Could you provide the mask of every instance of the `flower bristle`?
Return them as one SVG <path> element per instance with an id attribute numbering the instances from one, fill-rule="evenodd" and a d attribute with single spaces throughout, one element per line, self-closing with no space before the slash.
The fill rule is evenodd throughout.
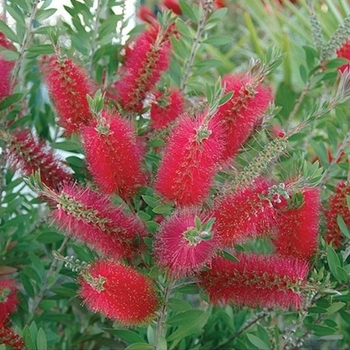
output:
<path id="1" fill-rule="evenodd" d="M 169 90 L 164 92 L 156 91 L 154 94 L 154 99 L 151 104 L 150 111 L 151 126 L 155 129 L 160 129 L 168 127 L 170 123 L 171 123 L 184 112 L 184 99 L 179 89 L 175 88 L 169 88 Z"/>
<path id="2" fill-rule="evenodd" d="M 233 92 L 233 96 L 224 104 L 219 107 L 213 118 L 222 124 L 225 130 L 225 150 L 222 156 L 224 162 L 236 155 L 239 150 L 260 122 L 272 99 L 272 92 L 261 84 L 257 84 L 251 76 L 242 74 L 232 74 L 224 77 L 222 83 L 225 88 L 225 93 Z"/>
<path id="3" fill-rule="evenodd" d="M 69 58 L 63 58 L 57 55 L 53 55 L 46 60 L 42 65 L 42 70 L 51 98 L 53 102 L 59 118 L 59 124 L 65 129 L 67 136 L 80 130 L 83 125 L 89 125 L 92 119 L 92 115 L 88 104 L 87 95 L 93 95 L 93 84 L 90 82 L 86 72 Z"/>
<path id="4" fill-rule="evenodd" d="M 176 212 L 166 220 L 162 222 L 155 239 L 154 248 L 154 252 L 158 265 L 168 269 L 170 275 L 176 277 L 182 277 L 187 276 L 199 271 L 200 269 L 211 261 L 217 247 L 217 240 L 214 234 L 210 239 L 200 240 L 194 243 L 186 239 L 185 234 L 190 230 L 195 230 L 195 222 L 197 216 L 204 224 L 210 217 L 204 214 L 199 214 L 195 208 L 190 209 L 183 209 Z M 197 235 L 200 236 L 200 231 Z"/>
<path id="5" fill-rule="evenodd" d="M 213 215 L 216 219 L 213 226 L 214 231 L 222 245 L 227 246 L 231 246 L 237 243 L 256 236 L 265 231 L 275 223 L 275 211 L 270 202 L 267 198 L 269 186 L 268 182 L 261 177 L 247 187 L 233 192 L 229 192 L 222 196 L 217 198 L 215 202 Z"/>
<path id="6" fill-rule="evenodd" d="M 329 207 L 325 211 L 326 225 L 326 229 L 325 238 L 326 242 L 333 245 L 338 248 L 343 244 L 343 239 L 344 237 L 340 228 L 338 224 L 338 216 L 341 216 L 346 226 L 350 228 L 350 212 L 347 201 L 347 196 L 350 196 L 350 183 L 345 181 L 339 181 L 336 185 L 335 192 L 331 198 L 329 203 Z"/>
<path id="7" fill-rule="evenodd" d="M 146 176 L 142 169 L 142 150 L 138 142 L 131 124 L 117 113 L 112 114 L 108 112 L 104 111 L 99 120 L 92 125 L 82 128 L 82 136 L 87 162 L 91 173 L 95 181 L 104 193 L 109 194 L 116 193 L 125 200 L 129 199 L 137 192 L 138 188 L 146 183 Z"/>
<path id="8" fill-rule="evenodd" d="M 66 185 L 56 199 L 57 203 L 57 208 L 53 213 L 54 222 L 69 236 L 86 244 L 94 250 L 96 250 L 107 256 L 118 258 L 131 258 L 140 252 L 142 248 L 142 241 L 140 241 L 145 234 L 145 227 L 139 218 L 133 214 L 126 213 L 121 206 L 115 207 L 107 197 L 88 188 L 82 188 L 77 185 Z"/>
<path id="9" fill-rule="evenodd" d="M 15 280 L 11 279 L 0 279 L 0 328 L 4 325 L 9 316 L 16 311 L 19 301 L 17 295 L 17 289 L 15 285 Z"/>
<path id="10" fill-rule="evenodd" d="M 0 101 L 11 94 L 12 89 L 11 82 L 11 74 L 15 63 L 16 62 L 7 60 L 0 54 L 0 72 L 1 76 L 0 83 Z M 1 31 L 0 33 L 0 46 L 8 50 L 10 50 L 15 49 L 13 45 L 6 37 Z"/>
<path id="11" fill-rule="evenodd" d="M 117 321 L 125 325 L 129 326 L 147 323 L 154 317 L 159 303 L 156 291 L 151 280 L 132 268 L 121 264 L 109 261 L 100 261 L 96 260 L 80 277 L 78 281 L 81 287 L 78 293 L 87 307 L 94 312 L 98 312 L 113 320 Z"/>
<path id="12" fill-rule="evenodd" d="M 53 151 L 44 140 L 39 140 L 35 138 L 31 131 L 27 129 L 18 129 L 11 135 L 7 155 L 10 163 L 12 167 L 27 176 L 31 176 L 35 172 L 40 171 L 40 176 L 41 182 L 53 190 L 57 191 L 66 184 L 72 181 L 72 175 L 68 170 L 60 159 L 55 155 Z"/>
<path id="13" fill-rule="evenodd" d="M 203 288 L 208 294 L 212 303 L 217 304 L 221 303 L 226 304 L 232 303 L 238 305 L 252 307 L 278 307 L 284 309 L 300 309 L 303 305 L 303 297 L 298 289 L 304 283 L 308 273 L 308 264 L 304 261 L 286 257 L 268 256 L 253 254 L 241 253 L 235 255 L 239 261 L 237 262 L 231 261 L 218 256 L 212 260 L 210 268 L 199 275 L 199 286 Z"/>
<path id="14" fill-rule="evenodd" d="M 344 42 L 340 48 L 336 50 L 336 54 L 338 58 L 342 58 L 348 60 L 349 62 L 344 64 L 337 69 L 341 72 L 342 72 L 346 71 L 344 70 L 350 67 L 350 38 L 348 41 Z"/>
<path id="15" fill-rule="evenodd" d="M 155 185 L 155 189 L 169 200 L 173 201 L 180 207 L 200 204 L 208 196 L 213 179 L 217 171 L 219 162 L 223 150 L 222 131 L 221 126 L 211 120 L 207 125 L 202 124 L 206 114 L 193 118 L 187 114 L 180 117 L 178 122 L 173 128 L 168 141 L 164 152 L 164 156 L 158 170 Z"/>
<path id="16" fill-rule="evenodd" d="M 116 90 L 119 102 L 123 109 L 130 112 L 141 113 L 143 108 L 143 103 L 148 93 L 152 90 L 164 71 L 168 69 L 170 61 L 172 50 L 170 39 L 172 28 L 162 29 L 159 25 L 155 24 L 150 26 L 133 41 L 132 46 L 129 45 L 128 53 L 125 57 L 125 63 L 121 71 L 121 76 L 114 86 Z"/>
<path id="17" fill-rule="evenodd" d="M 308 260 L 315 254 L 318 246 L 318 238 L 320 214 L 320 192 L 318 188 L 305 188 L 300 191 L 303 198 L 302 203 L 295 208 L 286 206 L 278 209 L 276 215 L 276 236 L 273 242 L 275 246 L 277 254 L 287 256 Z"/>

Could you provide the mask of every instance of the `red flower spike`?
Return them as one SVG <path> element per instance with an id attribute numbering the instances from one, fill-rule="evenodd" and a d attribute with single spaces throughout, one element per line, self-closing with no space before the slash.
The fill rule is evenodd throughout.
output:
<path id="1" fill-rule="evenodd" d="M 181 15 L 182 13 L 181 6 L 180 8 L 179 1 L 177 0 L 162 0 L 162 3 L 164 7 L 170 10 L 175 14 L 177 15 Z"/>
<path id="2" fill-rule="evenodd" d="M 93 265 L 83 272 L 79 280 L 81 287 L 79 291 L 79 295 L 88 308 L 94 312 L 98 312 L 113 320 L 120 322 L 128 326 L 147 323 L 154 317 L 158 304 L 158 300 L 156 292 L 152 282 L 149 278 L 143 275 L 131 268 L 118 263 L 103 261 L 95 261 Z"/>
<path id="3" fill-rule="evenodd" d="M 329 207 L 325 212 L 326 222 L 326 242 L 332 244 L 336 247 L 340 247 L 342 244 L 343 235 L 338 224 L 337 218 L 340 216 L 342 217 L 347 227 L 350 227 L 350 211 L 347 204 L 347 196 L 350 196 L 350 183 L 343 181 L 337 183 L 334 194 L 330 200 Z"/>
<path id="4" fill-rule="evenodd" d="M 17 290 L 15 286 L 15 281 L 11 279 L 2 279 L 4 280 L 0 280 L 0 327 L 3 326 L 6 320 L 17 308 L 17 306 L 19 302 L 17 296 Z"/>
<path id="5" fill-rule="evenodd" d="M 229 75 L 223 78 L 223 85 L 226 93 L 233 92 L 233 95 L 228 102 L 220 106 L 213 118 L 222 123 L 225 129 L 225 139 L 226 147 L 222 157 L 223 161 L 235 156 L 240 148 L 252 133 L 254 129 L 262 119 L 265 111 L 267 110 L 269 104 L 272 99 L 272 94 L 270 90 L 257 83 L 249 75 Z"/>
<path id="6" fill-rule="evenodd" d="M 187 115 L 183 115 L 173 129 L 166 147 L 163 158 L 159 167 L 155 185 L 155 189 L 168 199 L 175 201 L 177 205 L 181 207 L 200 204 L 209 193 L 212 182 L 217 170 L 217 165 L 221 157 L 223 148 L 222 135 L 222 130 L 218 124 L 210 120 L 207 126 L 203 124 L 204 115 L 194 119 Z"/>
<path id="7" fill-rule="evenodd" d="M 130 199 L 136 192 L 138 187 L 145 184 L 146 178 L 142 171 L 142 165 L 141 163 L 142 153 L 140 145 L 135 137 L 133 128 L 131 124 L 117 113 L 113 115 L 103 112 L 100 121 L 91 126 L 82 128 L 82 136 L 88 165 L 95 181 L 106 194 L 110 194 L 115 193 L 119 195 L 125 200 Z"/>
<path id="8" fill-rule="evenodd" d="M 1 344 L 4 344 L 9 346 L 14 350 L 23 350 L 25 349 L 25 345 L 23 339 L 17 334 L 9 328 L 8 327 L 0 326 L 0 340 Z"/>
<path id="9" fill-rule="evenodd" d="M 350 67 L 350 39 L 344 43 L 343 44 L 340 48 L 336 50 L 336 54 L 338 58 L 343 58 L 349 61 L 348 63 L 346 63 L 338 68 L 339 71 L 342 72 L 347 68 L 349 68 Z"/>
<path id="10" fill-rule="evenodd" d="M 0 73 L 1 77 L 0 82 L 0 101 L 11 94 L 12 90 L 11 83 L 11 72 L 14 66 L 15 62 L 13 61 L 9 61 L 3 58 L 1 54 L 0 55 Z M 9 41 L 7 39 L 4 34 L 0 32 L 0 46 L 4 48 L 9 50 L 13 50 L 14 49 L 13 44 Z"/>
<path id="11" fill-rule="evenodd" d="M 277 236 L 274 242 L 277 254 L 287 256 L 308 260 L 315 254 L 318 244 L 318 230 L 320 215 L 320 192 L 318 188 L 306 188 L 301 191 L 303 199 L 300 207 L 294 208 L 285 207 L 278 210 L 277 213 L 276 220 Z"/>
<path id="12" fill-rule="evenodd" d="M 224 303 L 224 304 L 233 303 L 239 305 L 251 307 L 273 307 L 300 309 L 303 305 L 303 298 L 298 288 L 304 283 L 308 273 L 308 265 L 306 262 L 291 258 L 274 256 L 267 256 L 251 254 L 235 254 L 239 261 L 235 262 L 219 257 L 215 257 L 212 261 L 210 269 L 202 272 L 200 275 L 199 285 L 209 294 L 210 300 L 213 304 Z"/>
<path id="13" fill-rule="evenodd" d="M 213 226 L 214 231 L 222 245 L 227 246 L 231 246 L 246 239 L 266 232 L 275 222 L 275 211 L 267 197 L 268 195 L 269 185 L 264 179 L 260 178 L 251 184 L 251 186 L 233 193 L 229 193 L 216 200 L 213 215 L 216 219 Z"/>
<path id="14" fill-rule="evenodd" d="M 210 262 L 217 246 L 217 238 L 209 231 L 203 230 L 196 228 L 196 218 L 200 220 L 203 224 L 211 218 L 207 216 L 198 214 L 195 209 L 187 210 L 185 209 L 174 213 L 170 218 L 162 222 L 155 241 L 155 254 L 157 259 L 157 263 L 161 266 L 169 269 L 169 274 L 175 277 L 184 277 L 198 271 L 204 266 Z"/>
<path id="15" fill-rule="evenodd" d="M 65 128 L 67 134 L 69 135 L 80 130 L 83 125 L 89 125 L 92 119 L 92 115 L 87 100 L 87 95 L 93 95 L 93 85 L 88 79 L 86 72 L 78 66 L 69 58 L 65 59 L 55 56 L 51 56 L 43 65 L 43 74 L 58 115 L 61 126 Z"/>
<path id="16" fill-rule="evenodd" d="M 138 9 L 136 15 L 139 19 L 146 23 L 148 23 L 152 25 L 156 24 L 157 20 L 157 18 L 155 14 L 145 5 L 141 5 Z"/>
<path id="17" fill-rule="evenodd" d="M 145 234 L 145 230 L 144 226 L 137 216 L 132 214 L 126 214 L 121 207 L 114 207 L 107 197 L 100 194 L 89 189 L 70 185 L 63 188 L 62 192 L 56 199 L 58 208 L 53 213 L 55 223 L 70 236 L 85 243 L 90 247 L 108 256 L 115 258 L 131 258 L 140 251 L 140 240 Z"/>
<path id="18" fill-rule="evenodd" d="M 121 78 L 116 82 L 115 87 L 117 91 L 118 101 L 125 110 L 132 112 L 141 113 L 143 108 L 143 102 L 148 92 L 151 91 L 160 78 L 163 71 L 167 70 L 169 65 L 172 51 L 171 47 L 170 38 L 174 27 L 164 31 L 157 25 L 153 25 L 138 36 L 133 43 L 133 48 L 129 44 L 126 58 L 125 65 L 122 69 Z"/>
<path id="19" fill-rule="evenodd" d="M 180 91 L 176 88 L 171 88 L 163 94 L 158 90 L 154 95 L 155 98 L 151 104 L 150 113 L 151 125 L 154 129 L 158 129 L 165 128 L 179 116 L 183 113 L 184 109 L 184 99 Z"/>
<path id="20" fill-rule="evenodd" d="M 36 171 L 40 171 L 41 182 L 50 188 L 57 191 L 64 185 L 72 181 L 72 174 L 69 173 L 68 170 L 49 147 L 45 141 L 35 139 L 30 130 L 18 130 L 14 132 L 9 143 L 8 152 L 8 157 L 13 168 L 17 169 L 27 176 L 31 176 Z"/>

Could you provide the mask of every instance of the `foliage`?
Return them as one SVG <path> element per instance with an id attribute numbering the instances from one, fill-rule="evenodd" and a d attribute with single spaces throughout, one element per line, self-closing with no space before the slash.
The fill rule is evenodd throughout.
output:
<path id="1" fill-rule="evenodd" d="M 162 1 L 156 8 L 151 0 L 136 19 L 136 25 L 124 14 L 129 1 L 111 0 L 73 0 L 65 9 L 67 17 L 51 21 L 56 11 L 49 0 L 7 0 L 0 26 L 0 194 L 0 343 L 0 350 L 11 349 L 186 349 L 288 349 L 297 348 L 346 349 L 350 341 L 350 230 L 350 196 L 349 72 L 346 54 L 350 6 L 345 0 L 289 1 Z"/>

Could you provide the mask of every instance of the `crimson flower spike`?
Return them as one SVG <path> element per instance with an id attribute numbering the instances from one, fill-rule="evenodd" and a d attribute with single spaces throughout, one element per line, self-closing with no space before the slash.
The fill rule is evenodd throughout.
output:
<path id="1" fill-rule="evenodd" d="M 264 179 L 260 177 L 245 188 L 230 192 L 216 199 L 214 206 L 213 217 L 216 217 L 213 227 L 214 232 L 223 246 L 231 246 L 247 239 L 247 238 L 256 236 L 272 227 L 275 222 L 275 211 L 269 199 L 269 183 Z"/>
<path id="2" fill-rule="evenodd" d="M 264 113 L 267 109 L 272 98 L 271 90 L 264 87 L 261 83 L 262 76 L 258 75 L 256 76 L 248 74 L 233 74 L 223 77 L 222 83 L 225 88 L 225 93 L 233 92 L 232 97 L 224 104 L 220 106 L 213 117 L 214 120 L 221 123 L 225 131 L 225 149 L 222 156 L 222 160 L 226 161 L 230 158 L 236 155 L 238 151 L 252 133 L 254 129 L 262 120 Z"/>
<path id="3" fill-rule="evenodd" d="M 231 303 L 244 306 L 253 307 L 279 307 L 283 309 L 299 309 L 304 305 L 303 297 L 300 290 L 305 283 L 309 268 L 307 263 L 301 260 L 287 257 L 256 255 L 257 254 L 236 254 L 238 262 L 231 261 L 218 256 L 213 259 L 211 264 L 210 269 L 203 271 L 199 276 L 199 284 L 208 294 L 212 303 L 217 304 L 221 303 L 226 304 Z"/>
<path id="4" fill-rule="evenodd" d="M 318 188 L 305 188 L 300 191 L 290 195 L 290 198 L 277 206 L 276 213 L 276 228 L 277 234 L 273 242 L 276 248 L 276 253 L 280 255 L 293 257 L 308 260 L 315 254 L 318 244 L 318 238 L 320 211 L 320 192 Z"/>
<path id="5" fill-rule="evenodd" d="M 17 295 L 17 289 L 15 286 L 15 281 L 11 279 L 4 279 L 0 281 L 0 328 L 4 325 L 7 319 L 16 309 L 19 302 Z"/>
<path id="6" fill-rule="evenodd" d="M 53 213 L 54 222 L 69 236 L 86 244 L 92 249 L 96 250 L 107 256 L 115 258 L 131 258 L 143 248 L 141 240 L 145 233 L 145 227 L 139 218 L 133 214 L 126 214 L 121 206 L 115 207 L 106 196 L 102 195 L 87 188 L 82 188 L 78 186 L 68 185 L 63 188 L 61 193 L 52 195 L 45 193 L 49 198 L 54 200 L 57 204 L 57 208 Z"/>
<path id="7" fill-rule="evenodd" d="M 142 170 L 142 166 L 141 161 L 143 153 L 135 135 L 132 125 L 127 120 L 122 118 L 117 112 L 113 114 L 103 110 L 98 120 L 93 122 L 91 126 L 84 127 L 82 131 L 82 137 L 87 161 L 91 173 L 95 181 L 106 194 L 116 193 L 125 200 L 130 199 L 136 192 L 138 188 L 146 183 L 146 177 Z"/>
<path id="8" fill-rule="evenodd" d="M 340 48 L 336 50 L 336 54 L 338 58 L 342 58 L 348 60 L 349 62 L 346 63 L 339 67 L 338 70 L 342 72 L 346 70 L 345 69 L 350 67 L 350 39 L 345 42 L 344 42 Z"/>
<path id="9" fill-rule="evenodd" d="M 11 72 L 14 66 L 14 61 L 10 61 L 6 60 L 0 53 L 0 77 L 1 75 L 0 84 L 0 101 L 11 94 L 12 87 L 11 86 Z M 12 43 L 6 38 L 4 34 L 0 32 L 0 46 L 6 49 L 10 50 L 14 49 L 14 47 Z"/>
<path id="10" fill-rule="evenodd" d="M 350 196 L 350 182 L 340 181 L 336 184 L 335 192 L 330 200 L 329 207 L 325 212 L 326 222 L 326 234 L 325 238 L 327 243 L 333 244 L 335 247 L 339 247 L 342 245 L 343 235 L 339 226 L 338 221 L 339 215 L 343 220 L 346 226 L 350 228 L 350 211 L 348 205 L 347 196 Z"/>
<path id="11" fill-rule="evenodd" d="M 81 287 L 78 293 L 87 307 L 94 312 L 98 312 L 113 320 L 128 326 L 148 323 L 154 317 L 159 303 L 156 291 L 151 280 L 132 268 L 121 264 L 109 261 L 101 261 L 97 260 L 91 265 L 87 269 L 83 270 L 78 280 Z"/>
<path id="12" fill-rule="evenodd" d="M 217 247 L 217 240 L 211 229 L 213 220 L 209 215 L 201 214 L 194 208 L 189 209 L 185 208 L 176 212 L 169 218 L 162 223 L 155 239 L 155 254 L 158 265 L 168 269 L 170 275 L 176 278 L 192 274 L 199 271 L 202 267 L 209 263 L 213 256 Z"/>
<path id="13" fill-rule="evenodd" d="M 58 114 L 60 125 L 65 129 L 67 134 L 69 135 L 80 130 L 83 125 L 88 125 L 92 119 L 92 115 L 90 111 L 88 102 L 87 95 L 93 95 L 93 84 L 89 80 L 86 72 L 69 58 L 63 58 L 57 55 L 53 55 L 46 60 L 42 65 L 43 74 L 49 90 L 50 95 Z"/>
<path id="14" fill-rule="evenodd" d="M 218 168 L 218 163 L 221 158 L 223 147 L 223 141 L 222 139 L 223 131 L 219 124 L 213 120 L 208 118 L 208 114 L 203 114 L 193 118 L 188 115 L 182 115 L 172 130 L 164 152 L 164 156 L 159 167 L 155 184 L 155 189 L 169 200 L 175 201 L 178 206 L 182 207 L 200 204 L 206 197 L 209 193 L 212 182 Z"/>
<path id="15" fill-rule="evenodd" d="M 17 130 L 11 135 L 6 135 L 9 142 L 8 143 L 7 155 L 13 168 L 20 171 L 27 176 L 31 176 L 35 172 L 40 171 L 41 182 L 51 189 L 58 191 L 63 185 L 72 181 L 72 174 L 68 172 L 68 170 L 53 152 L 53 151 L 44 140 L 39 140 L 34 137 L 30 130 L 24 129 L 22 130 Z"/>
<path id="16" fill-rule="evenodd" d="M 116 83 L 115 87 L 117 91 L 118 101 L 123 108 L 128 111 L 137 113 L 141 113 L 143 108 L 143 102 L 148 92 L 152 90 L 160 78 L 163 71 L 167 70 L 169 66 L 172 50 L 170 38 L 174 30 L 173 25 L 166 29 L 162 28 L 157 24 L 150 26 L 136 38 L 128 47 L 125 64 L 122 68 L 121 77 Z"/>
<path id="17" fill-rule="evenodd" d="M 25 346 L 23 339 L 11 329 L 5 326 L 0 326 L 0 338 L 1 344 L 9 345 L 11 349 L 16 350 L 22 350 L 26 349 Z"/>

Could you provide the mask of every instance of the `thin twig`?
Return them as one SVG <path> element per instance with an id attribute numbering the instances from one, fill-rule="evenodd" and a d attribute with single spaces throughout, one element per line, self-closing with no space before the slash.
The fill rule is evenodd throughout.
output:
<path id="1" fill-rule="evenodd" d="M 42 286 L 40 291 L 35 298 L 32 305 L 31 304 L 31 309 L 29 313 L 30 315 L 28 319 L 27 320 L 27 324 L 31 323 L 35 315 L 35 312 L 44 296 L 48 288 L 49 290 L 49 278 L 55 271 L 58 265 L 59 261 L 58 259 L 53 259 L 50 268 L 47 273 L 46 276 L 45 280 Z M 62 253 L 66 246 L 69 240 L 69 237 L 65 237 L 65 238 L 61 245 L 57 250 L 57 252 Z"/>

